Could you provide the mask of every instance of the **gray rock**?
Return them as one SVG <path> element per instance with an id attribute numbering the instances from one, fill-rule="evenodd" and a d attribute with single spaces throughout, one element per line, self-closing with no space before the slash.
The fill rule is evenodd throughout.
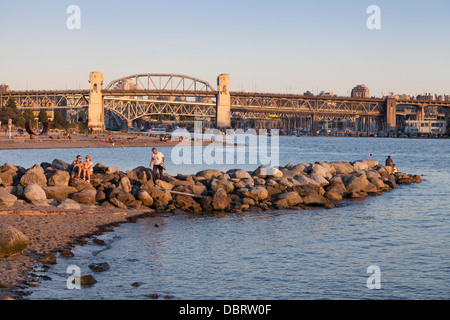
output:
<path id="1" fill-rule="evenodd" d="M 264 200 L 268 198 L 268 192 L 265 187 L 259 186 L 255 186 L 257 187 L 254 187 L 249 190 L 250 194 L 254 200 L 258 200 L 259 201 Z"/>
<path id="2" fill-rule="evenodd" d="M 38 165 L 35 165 L 27 171 L 21 178 L 20 180 L 20 184 L 25 187 L 30 184 L 36 184 L 42 187 L 47 185 L 47 179 L 44 173 L 44 169 Z"/>
<path id="3" fill-rule="evenodd" d="M 293 191 L 292 192 L 282 193 L 277 195 L 278 200 L 286 200 L 289 206 L 295 206 L 304 202 L 302 198 L 297 192 Z"/>
<path id="4" fill-rule="evenodd" d="M 42 187 L 48 199 L 55 199 L 60 202 L 61 202 L 68 198 L 70 194 L 77 193 L 78 191 L 76 188 L 68 186 L 60 185 L 54 185 L 56 186 L 52 186 Z"/>
<path id="5" fill-rule="evenodd" d="M 230 203 L 230 201 L 227 195 L 227 193 L 223 188 L 219 188 L 214 194 L 213 198 L 212 199 L 212 206 L 214 210 L 223 210 L 227 208 Z"/>
<path id="6" fill-rule="evenodd" d="M 95 188 L 88 182 L 80 178 L 71 178 L 69 184 L 71 187 L 75 187 L 78 191 L 82 191 L 86 189 L 91 190 L 95 190 Z"/>
<path id="7" fill-rule="evenodd" d="M 48 179 L 48 186 L 67 186 L 69 185 L 70 177 L 69 172 L 66 171 L 56 170 L 54 174 Z"/>
<path id="8" fill-rule="evenodd" d="M 25 189 L 24 190 L 23 195 L 26 200 L 30 202 L 42 202 L 46 200 L 47 198 L 46 194 L 42 187 L 36 184 L 31 183 L 31 184 L 26 185 Z"/>
<path id="9" fill-rule="evenodd" d="M 143 190 L 140 190 L 138 193 L 138 199 L 142 201 L 143 205 L 147 206 L 149 207 L 153 205 L 153 198 L 148 194 L 149 193 Z"/>
<path id="10" fill-rule="evenodd" d="M 14 255 L 21 254 L 24 249 L 28 246 L 29 242 L 29 238 L 17 229 L 11 226 L 4 224 L 0 224 L 0 257 L 12 256 Z"/>
<path id="11" fill-rule="evenodd" d="M 116 198 L 113 198 L 108 201 L 113 204 L 116 207 L 122 209 L 127 209 L 126 205 Z"/>
<path id="12" fill-rule="evenodd" d="M 13 195 L 8 192 L 3 188 L 0 188 L 0 206 L 5 206 L 10 207 L 14 205 L 17 200 L 17 197 Z"/>
<path id="13" fill-rule="evenodd" d="M 51 165 L 54 169 L 65 171 L 68 171 L 70 166 L 68 163 L 63 161 L 59 159 L 54 159 Z"/>
<path id="14" fill-rule="evenodd" d="M 97 203 L 95 201 L 97 192 L 94 188 L 94 190 L 89 189 L 85 189 L 81 191 L 76 193 L 71 194 L 71 199 L 79 203 L 86 204 L 93 204 Z"/>
<path id="15" fill-rule="evenodd" d="M 218 170 L 212 169 L 207 169 L 197 172 L 196 175 L 198 177 L 204 177 L 205 179 L 218 178 L 224 174 Z"/>
<path id="16" fill-rule="evenodd" d="M 79 203 L 71 199 L 66 199 L 60 203 L 57 207 L 59 209 L 66 210 L 77 211 L 81 210 L 81 207 Z"/>
<path id="17" fill-rule="evenodd" d="M 119 183 L 119 187 L 123 189 L 126 192 L 131 192 L 132 188 L 130 180 L 127 176 L 123 176 L 125 177 L 122 177 Z"/>

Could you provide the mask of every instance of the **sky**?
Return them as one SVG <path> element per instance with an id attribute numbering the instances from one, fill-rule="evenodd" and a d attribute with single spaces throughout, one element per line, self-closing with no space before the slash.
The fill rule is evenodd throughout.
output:
<path id="1" fill-rule="evenodd" d="M 184 74 L 205 80 L 215 87 L 217 76 L 222 73 L 230 74 L 232 92 L 242 90 L 275 93 L 331 92 L 343 96 L 349 95 L 354 85 L 363 84 L 369 87 L 371 96 L 379 97 L 390 92 L 413 95 L 426 93 L 450 94 L 450 18 L 450 0 L 419 1 L 415 0 L 317 0 L 313 1 L 293 0 L 266 1 L 262 0 L 172 0 L 156 1 L 116 0 L 64 1 L 0 0 L 0 41 L 0 83 L 6 83 L 14 90 L 84 89 L 89 87 L 89 72 L 96 71 L 103 72 L 105 85 L 116 78 L 139 73 L 165 73 Z M 80 29 L 69 30 L 66 21 L 72 17 L 66 12 L 70 4 L 80 7 Z M 380 7 L 380 29 L 369 29 L 366 22 L 373 15 L 366 11 L 371 4 Z"/>

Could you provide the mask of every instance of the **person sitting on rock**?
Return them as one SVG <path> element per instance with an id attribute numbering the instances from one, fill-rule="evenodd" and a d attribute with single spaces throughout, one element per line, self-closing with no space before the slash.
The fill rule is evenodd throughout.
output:
<path id="1" fill-rule="evenodd" d="M 76 174 L 77 178 L 79 178 L 81 177 L 81 173 L 83 169 L 83 165 L 84 165 L 82 161 L 81 162 L 81 157 L 79 154 L 76 159 L 76 160 L 73 161 L 72 166 L 71 178 L 74 178 Z"/>
<path id="2" fill-rule="evenodd" d="M 84 164 L 83 175 L 83 179 L 85 179 L 85 181 L 87 176 L 87 183 L 88 182 L 90 182 L 90 178 L 93 172 L 93 163 L 91 160 L 90 156 L 86 156 L 86 158 Z"/>
<path id="3" fill-rule="evenodd" d="M 385 166 L 393 166 L 394 164 L 392 159 L 391 156 L 388 156 L 388 157 L 385 162 Z"/>

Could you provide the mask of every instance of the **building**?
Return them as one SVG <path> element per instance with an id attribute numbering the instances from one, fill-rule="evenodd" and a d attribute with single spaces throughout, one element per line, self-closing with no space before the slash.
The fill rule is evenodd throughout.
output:
<path id="1" fill-rule="evenodd" d="M 447 130 L 447 122 L 444 120 L 430 119 L 426 119 L 422 121 L 414 120 L 406 120 L 405 125 L 404 132 L 412 134 L 445 134 Z"/>
<path id="2" fill-rule="evenodd" d="M 419 95 L 415 98 L 418 100 L 435 101 L 436 101 L 436 95 L 430 93 L 426 93 L 423 95 Z"/>
<path id="3" fill-rule="evenodd" d="M 359 85 L 358 85 L 352 89 L 351 96 L 353 98 L 368 98 L 370 97 L 370 93 L 369 88 L 364 85 L 365 84 L 361 84 Z"/>
<path id="4" fill-rule="evenodd" d="M 5 84 L 1 84 L 0 87 L 0 92 L 9 92 L 11 91 L 10 86 Z"/>

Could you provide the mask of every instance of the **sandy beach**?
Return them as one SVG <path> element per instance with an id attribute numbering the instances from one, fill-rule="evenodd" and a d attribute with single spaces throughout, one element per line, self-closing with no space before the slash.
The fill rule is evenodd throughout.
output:
<path id="1" fill-rule="evenodd" d="M 62 148 L 109 148 L 146 147 L 173 146 L 177 145 L 180 141 L 172 141 L 169 139 L 161 142 L 159 136 L 153 136 L 142 134 L 138 134 L 113 132 L 109 135 L 108 133 L 94 134 L 90 135 L 84 134 L 73 134 L 70 139 L 64 138 L 61 131 L 58 132 L 53 130 L 46 136 L 36 136 L 31 140 L 29 134 L 25 133 L 21 136 L 16 132 L 13 133 L 11 138 L 3 132 L 0 135 L 0 150 L 5 149 L 39 149 Z M 111 138 L 109 143 L 107 138 Z"/>
<path id="2" fill-rule="evenodd" d="M 34 279 L 29 273 L 33 266 L 37 264 L 41 258 L 51 254 L 63 252 L 84 241 L 83 239 L 94 237 L 102 232 L 113 230 L 113 226 L 126 222 L 130 222 L 137 218 L 151 215 L 154 210 L 147 208 L 129 210 L 113 209 L 102 209 L 101 213 L 97 208 L 87 205 L 82 205 L 82 211 L 72 212 L 65 212 L 51 206 L 41 207 L 24 203 L 19 203 L 11 207 L 0 207 L 0 223 L 12 226 L 26 235 L 30 240 L 29 244 L 22 254 L 6 258 L 0 258 L 0 301 L 7 297 L 20 298 L 20 289 L 26 288 L 31 283 L 39 283 L 40 279 Z"/>

